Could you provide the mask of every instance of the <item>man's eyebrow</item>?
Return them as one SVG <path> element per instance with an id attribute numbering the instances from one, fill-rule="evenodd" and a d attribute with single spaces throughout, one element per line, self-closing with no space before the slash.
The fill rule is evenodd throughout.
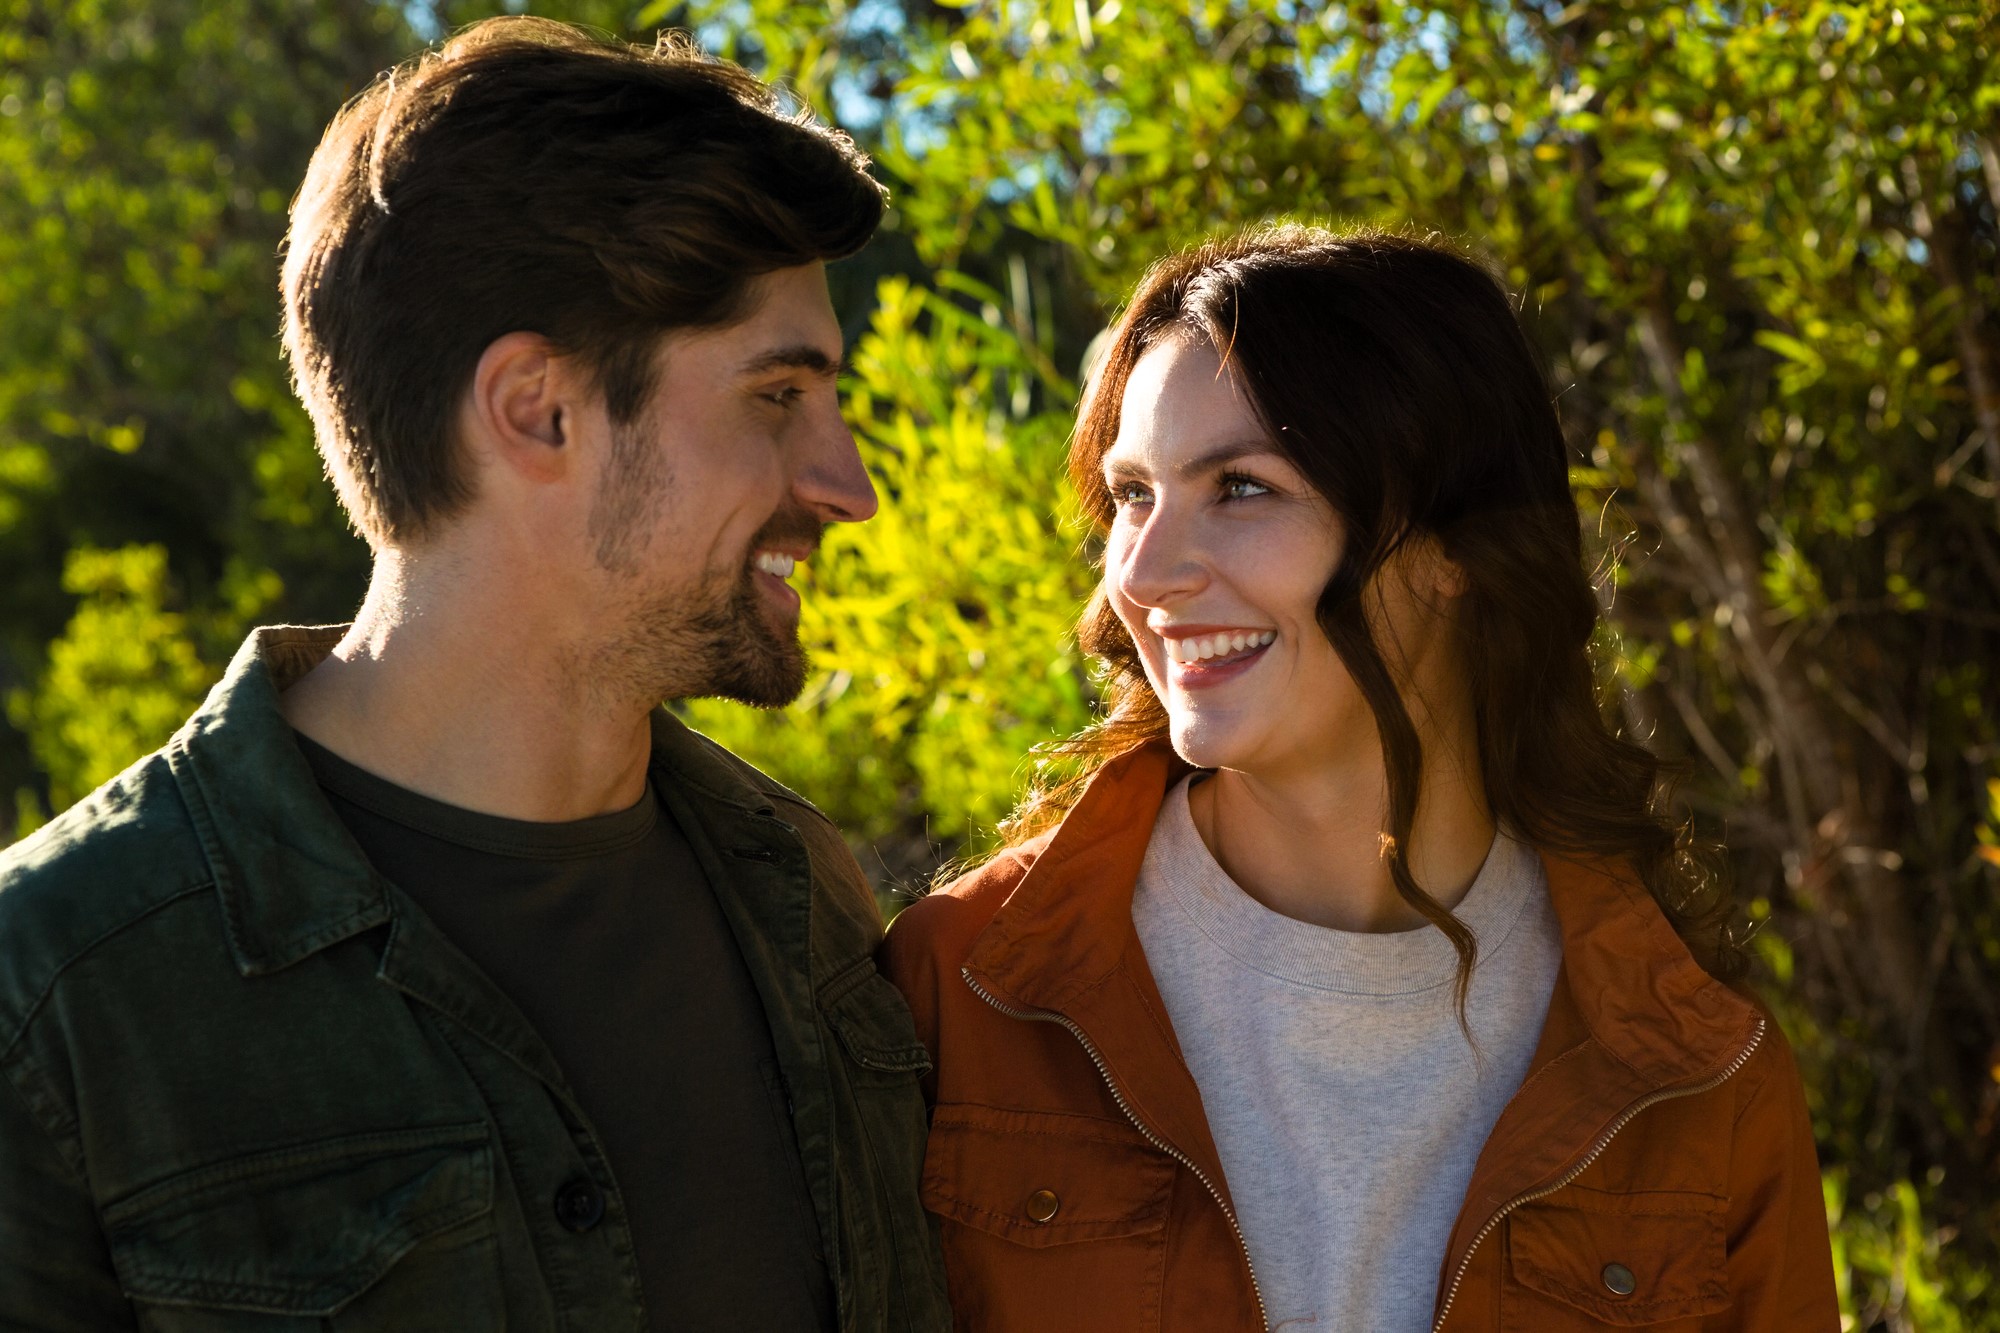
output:
<path id="1" fill-rule="evenodd" d="M 811 344 L 801 343 L 772 349 L 755 356 L 740 368 L 739 375 L 751 377 L 782 369 L 801 369 L 821 377 L 831 379 L 845 373 L 848 368 L 844 358 L 830 358 L 822 348 Z"/>

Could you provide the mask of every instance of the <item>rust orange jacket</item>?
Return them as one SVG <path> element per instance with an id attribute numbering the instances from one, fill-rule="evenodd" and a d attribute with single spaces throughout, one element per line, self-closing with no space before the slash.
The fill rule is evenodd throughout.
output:
<path id="1" fill-rule="evenodd" d="M 1264 1329 L 1262 1304 L 1203 1108 L 1131 922 L 1132 892 L 1161 800 L 1182 768 L 1164 748 L 1143 748 L 1106 764 L 1060 827 L 907 908 L 886 937 L 884 970 L 905 994 L 936 1065 L 925 1086 L 934 1111 L 922 1185 L 925 1205 L 940 1221 L 956 1325 L 964 1333 L 1195 1333 Z M 1547 856 L 1543 861 L 1563 935 L 1563 962 L 1532 1068 L 1485 1143 L 1448 1244 L 1433 1322 L 1444 1333 L 1632 1328 L 1711 1333 L 1831 1333 L 1839 1324 L 1820 1178 L 1798 1075 L 1783 1039 L 1758 1007 L 1699 968 L 1647 893 L 1629 878 Z M 1366 1333 L 1370 1312 L 1350 1311 L 1338 1326 Z"/>

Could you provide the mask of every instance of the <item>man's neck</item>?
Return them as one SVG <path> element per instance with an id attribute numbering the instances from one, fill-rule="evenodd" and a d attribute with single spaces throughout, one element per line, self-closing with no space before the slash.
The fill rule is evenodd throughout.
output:
<path id="1" fill-rule="evenodd" d="M 515 819 L 549 822 L 578 819 L 628 808 L 643 797 L 651 743 L 647 704 L 606 699 L 564 666 L 578 660 L 574 623 L 562 614 L 560 598 L 538 600 L 517 585 L 477 574 L 478 561 L 451 561 L 447 577 L 434 577 L 433 561 L 411 562 L 388 550 L 379 554 L 368 596 L 353 625 L 327 658 L 283 693 L 280 705 L 293 728 L 358 766 L 402 787 L 464 809 Z"/>

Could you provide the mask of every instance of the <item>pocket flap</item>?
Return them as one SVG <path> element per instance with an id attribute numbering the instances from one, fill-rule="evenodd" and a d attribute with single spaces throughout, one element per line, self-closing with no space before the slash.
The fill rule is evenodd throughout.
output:
<path id="1" fill-rule="evenodd" d="M 970 1105 L 940 1105 L 933 1116 L 922 1181 L 923 1205 L 938 1215 L 1034 1248 L 1136 1235 L 1158 1230 L 1166 1225 L 1176 1167 L 1173 1159 L 1149 1146 L 1128 1126 L 1083 1116 L 998 1110 Z"/>
<path id="2" fill-rule="evenodd" d="M 872 962 L 865 961 L 828 988 L 831 997 L 826 1003 L 825 1018 L 851 1059 L 870 1070 L 919 1076 L 932 1068 L 928 1053 L 916 1036 L 909 1008 L 896 988 L 876 970 Z"/>
<path id="3" fill-rule="evenodd" d="M 363 1292 L 423 1238 L 491 1210 L 494 1186 L 489 1132 L 484 1122 L 453 1126 L 367 1134 L 324 1140 L 232 1159 L 183 1173 L 110 1205 L 104 1213 L 114 1267 L 128 1295 L 135 1300 L 315 1317 L 331 1316 Z"/>
<path id="4" fill-rule="evenodd" d="M 1686 1192 L 1607 1193 L 1570 1186 L 1548 1200 L 1520 1208 L 1508 1220 L 1512 1274 L 1521 1285 L 1583 1311 L 1607 1325 L 1632 1326 L 1719 1313 L 1729 1307 L 1723 1199 Z"/>

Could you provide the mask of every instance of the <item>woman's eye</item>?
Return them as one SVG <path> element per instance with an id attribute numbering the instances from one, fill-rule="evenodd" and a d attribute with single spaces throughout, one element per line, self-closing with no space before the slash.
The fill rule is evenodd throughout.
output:
<path id="1" fill-rule="evenodd" d="M 1110 488 L 1111 497 L 1116 505 L 1120 507 L 1143 503 L 1150 499 L 1150 495 L 1144 486 L 1135 482 L 1127 481 L 1113 484 Z"/>
<path id="2" fill-rule="evenodd" d="M 1247 476 L 1234 474 L 1223 476 L 1220 484 L 1224 497 L 1228 499 L 1245 499 L 1270 493 L 1270 487 Z"/>

